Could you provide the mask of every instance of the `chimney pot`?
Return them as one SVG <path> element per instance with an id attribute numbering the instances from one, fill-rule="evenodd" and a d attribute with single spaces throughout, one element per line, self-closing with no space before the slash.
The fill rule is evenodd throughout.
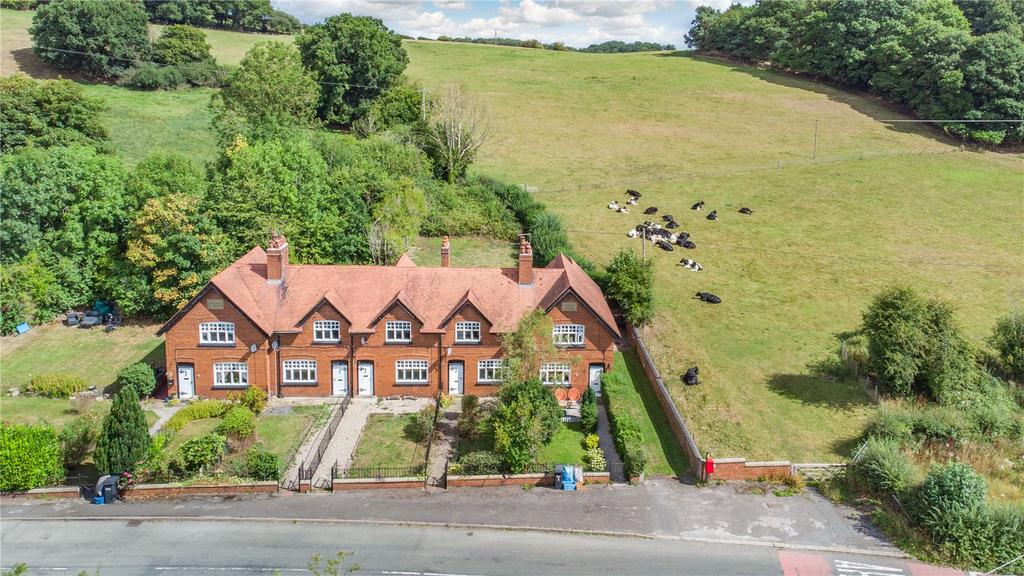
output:
<path id="1" fill-rule="evenodd" d="M 288 246 L 287 239 L 281 234 L 275 231 L 272 235 L 266 251 L 267 257 L 267 281 L 271 284 L 280 284 L 283 279 L 286 267 L 288 266 Z"/>
<path id="2" fill-rule="evenodd" d="M 440 252 L 441 260 L 441 267 L 450 267 L 450 243 L 449 238 L 446 234 L 442 240 Z"/>
<path id="3" fill-rule="evenodd" d="M 520 250 L 518 260 L 518 283 L 521 285 L 528 285 L 532 284 L 533 263 L 532 248 L 525 234 L 520 236 Z"/>

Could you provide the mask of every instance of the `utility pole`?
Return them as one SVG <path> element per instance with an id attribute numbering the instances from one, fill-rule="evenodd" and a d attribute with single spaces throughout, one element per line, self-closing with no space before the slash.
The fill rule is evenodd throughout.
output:
<path id="1" fill-rule="evenodd" d="M 812 159 L 816 159 L 816 146 L 818 131 L 818 121 L 819 120 L 815 119 L 814 130 L 813 148 L 812 155 Z"/>
<path id="2" fill-rule="evenodd" d="M 647 242 L 646 233 L 646 227 L 644 227 L 642 233 L 642 260 L 646 261 L 646 240 Z"/>
<path id="3" fill-rule="evenodd" d="M 421 120 L 426 120 L 426 91 L 425 87 L 420 89 L 421 95 Z"/>

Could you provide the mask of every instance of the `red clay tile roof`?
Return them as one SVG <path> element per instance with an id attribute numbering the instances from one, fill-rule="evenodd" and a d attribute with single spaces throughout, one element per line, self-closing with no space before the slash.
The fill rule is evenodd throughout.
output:
<path id="1" fill-rule="evenodd" d="M 267 283 L 266 254 L 262 248 L 255 247 L 209 281 L 266 333 L 297 331 L 313 309 L 325 301 L 333 306 L 351 323 L 353 333 L 373 333 L 375 322 L 394 305 L 401 304 L 423 323 L 422 332 L 439 333 L 456 310 L 468 302 L 492 323 L 492 332 L 502 333 L 514 330 L 520 318 L 528 311 L 536 308 L 549 309 L 570 289 L 591 309 L 613 334 L 619 335 L 612 313 L 599 287 L 571 258 L 561 255 L 544 268 L 534 268 L 532 285 L 520 286 L 516 280 L 517 268 L 418 267 L 404 255 L 396 266 L 335 265 L 287 265 L 282 283 L 276 285 Z M 161 329 L 161 334 L 178 320 L 180 312 Z"/>

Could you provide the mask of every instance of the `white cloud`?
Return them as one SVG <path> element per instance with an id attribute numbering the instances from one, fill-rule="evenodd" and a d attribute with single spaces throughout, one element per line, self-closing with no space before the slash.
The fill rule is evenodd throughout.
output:
<path id="1" fill-rule="evenodd" d="M 471 6 L 464 0 L 433 0 L 434 6 L 441 9 L 460 10 L 466 10 Z"/>
<path id="2" fill-rule="evenodd" d="M 499 10 L 502 20 L 512 23 L 521 23 L 534 24 L 542 26 L 556 26 L 580 21 L 582 17 L 571 10 L 566 8 L 561 8 L 553 4 L 543 4 L 530 0 L 522 0 L 516 5 L 501 6 Z"/>
<path id="3" fill-rule="evenodd" d="M 418 0 L 272 0 L 273 7 L 294 15 L 304 22 L 309 23 L 315 22 L 331 16 L 346 12 L 358 15 L 371 16 L 382 19 L 386 22 L 404 18 L 413 18 L 420 12 L 423 2 Z"/>

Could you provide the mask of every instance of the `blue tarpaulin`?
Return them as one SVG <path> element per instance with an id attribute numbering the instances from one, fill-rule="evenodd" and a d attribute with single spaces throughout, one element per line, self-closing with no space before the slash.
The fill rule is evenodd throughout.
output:
<path id="1" fill-rule="evenodd" d="M 16 326 L 16 332 L 19 334 L 23 334 L 29 331 L 30 327 L 28 323 L 21 323 Z"/>
<path id="2" fill-rule="evenodd" d="M 94 305 L 94 309 L 99 313 L 101 317 L 112 312 L 112 308 L 104 301 L 96 301 Z"/>

